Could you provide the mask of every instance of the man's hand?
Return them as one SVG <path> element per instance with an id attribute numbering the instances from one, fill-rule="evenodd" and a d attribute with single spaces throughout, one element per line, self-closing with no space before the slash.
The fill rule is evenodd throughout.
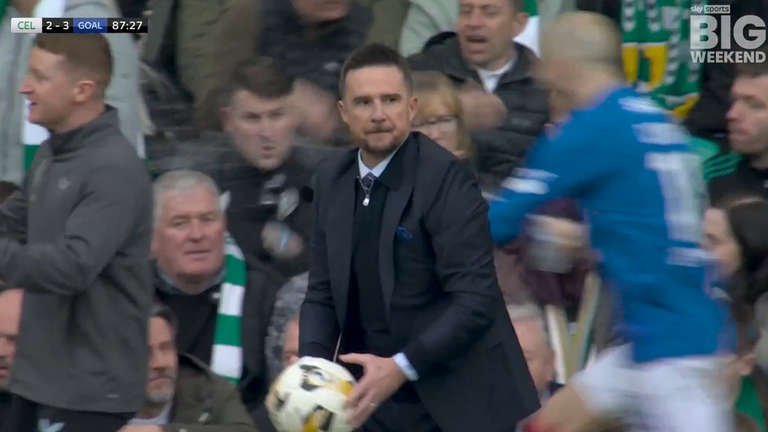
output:
<path id="1" fill-rule="evenodd" d="M 502 101 L 495 95 L 487 92 L 477 83 L 468 79 L 461 89 L 459 95 L 462 105 L 465 123 L 470 130 L 484 130 L 497 128 L 502 124 L 507 114 L 507 110 Z"/>
<path id="2" fill-rule="evenodd" d="M 301 80 L 296 83 L 294 94 L 295 105 L 300 116 L 301 124 L 302 129 L 312 138 L 319 141 L 324 141 L 332 138 L 338 127 L 339 119 L 337 101 L 335 97 L 309 82 Z"/>
<path id="3" fill-rule="evenodd" d="M 162 426 L 152 425 L 129 425 L 122 428 L 117 432 L 163 432 Z"/>
<path id="4" fill-rule="evenodd" d="M 339 356 L 339 360 L 346 363 L 361 365 L 364 370 L 364 375 L 355 387 L 347 402 L 347 407 L 350 411 L 350 424 L 356 429 L 362 426 L 376 409 L 406 382 L 407 378 L 393 358 L 384 358 L 368 354 L 348 354 Z"/>

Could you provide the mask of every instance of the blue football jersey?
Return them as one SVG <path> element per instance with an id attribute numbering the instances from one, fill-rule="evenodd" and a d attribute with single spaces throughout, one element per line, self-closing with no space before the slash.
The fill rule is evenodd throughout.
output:
<path id="1" fill-rule="evenodd" d="M 542 138 L 532 147 L 523 167 L 517 169 L 504 183 L 490 207 L 490 226 L 494 241 L 504 245 L 516 237 L 525 218 L 544 202 L 565 197 L 576 198 L 584 210 L 590 227 L 589 243 L 602 257 L 600 272 L 606 286 L 616 291 L 618 303 L 617 327 L 623 337 L 632 344 L 635 361 L 641 362 L 695 355 L 716 354 L 724 320 L 723 314 L 710 293 L 705 275 L 708 261 L 700 247 L 703 214 L 707 200 L 699 159 L 690 146 L 688 134 L 651 100 L 623 86 L 594 102 L 591 107 L 573 112 L 570 120 L 554 133 Z"/>

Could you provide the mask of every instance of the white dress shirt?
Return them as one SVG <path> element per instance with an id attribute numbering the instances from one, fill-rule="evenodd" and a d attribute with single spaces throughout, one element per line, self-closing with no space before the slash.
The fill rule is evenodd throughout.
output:
<path id="1" fill-rule="evenodd" d="M 398 152 L 396 151 L 389 155 L 389 156 L 374 167 L 372 169 L 367 167 L 364 163 L 362 159 L 361 153 L 362 152 L 358 151 L 358 164 L 360 176 L 361 179 L 365 177 L 367 174 L 372 173 L 377 179 L 381 176 L 388 165 L 394 156 Z"/>

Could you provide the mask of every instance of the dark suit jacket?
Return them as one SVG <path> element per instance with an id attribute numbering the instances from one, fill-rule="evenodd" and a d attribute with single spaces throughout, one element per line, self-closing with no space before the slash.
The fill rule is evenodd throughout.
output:
<path id="1" fill-rule="evenodd" d="M 415 389 L 435 422 L 446 432 L 464 432 L 474 430 L 489 432 L 511 431 L 518 421 L 539 408 L 538 397 L 504 305 L 495 274 L 486 205 L 473 173 L 456 158 L 424 135 L 412 133 L 403 149 L 402 177 L 389 190 L 384 212 L 379 243 L 380 278 L 391 336 L 419 374 Z M 317 170 L 315 197 L 316 225 L 313 244 L 313 262 L 309 277 L 309 286 L 300 316 L 300 354 L 332 359 L 341 336 L 340 353 L 346 353 L 341 333 L 345 323 L 350 272 L 355 185 L 358 169 L 356 148 L 325 161 Z"/>

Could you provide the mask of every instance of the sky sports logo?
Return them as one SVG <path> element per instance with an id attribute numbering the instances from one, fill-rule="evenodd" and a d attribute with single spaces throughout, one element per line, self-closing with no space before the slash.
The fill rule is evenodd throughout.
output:
<path id="1" fill-rule="evenodd" d="M 766 27 L 765 22 L 762 18 L 755 15 L 746 15 L 738 18 L 734 23 L 730 14 L 730 5 L 691 6 L 690 27 L 690 54 L 692 63 L 765 63 L 767 54 L 763 51 L 756 51 L 766 42 Z"/>

